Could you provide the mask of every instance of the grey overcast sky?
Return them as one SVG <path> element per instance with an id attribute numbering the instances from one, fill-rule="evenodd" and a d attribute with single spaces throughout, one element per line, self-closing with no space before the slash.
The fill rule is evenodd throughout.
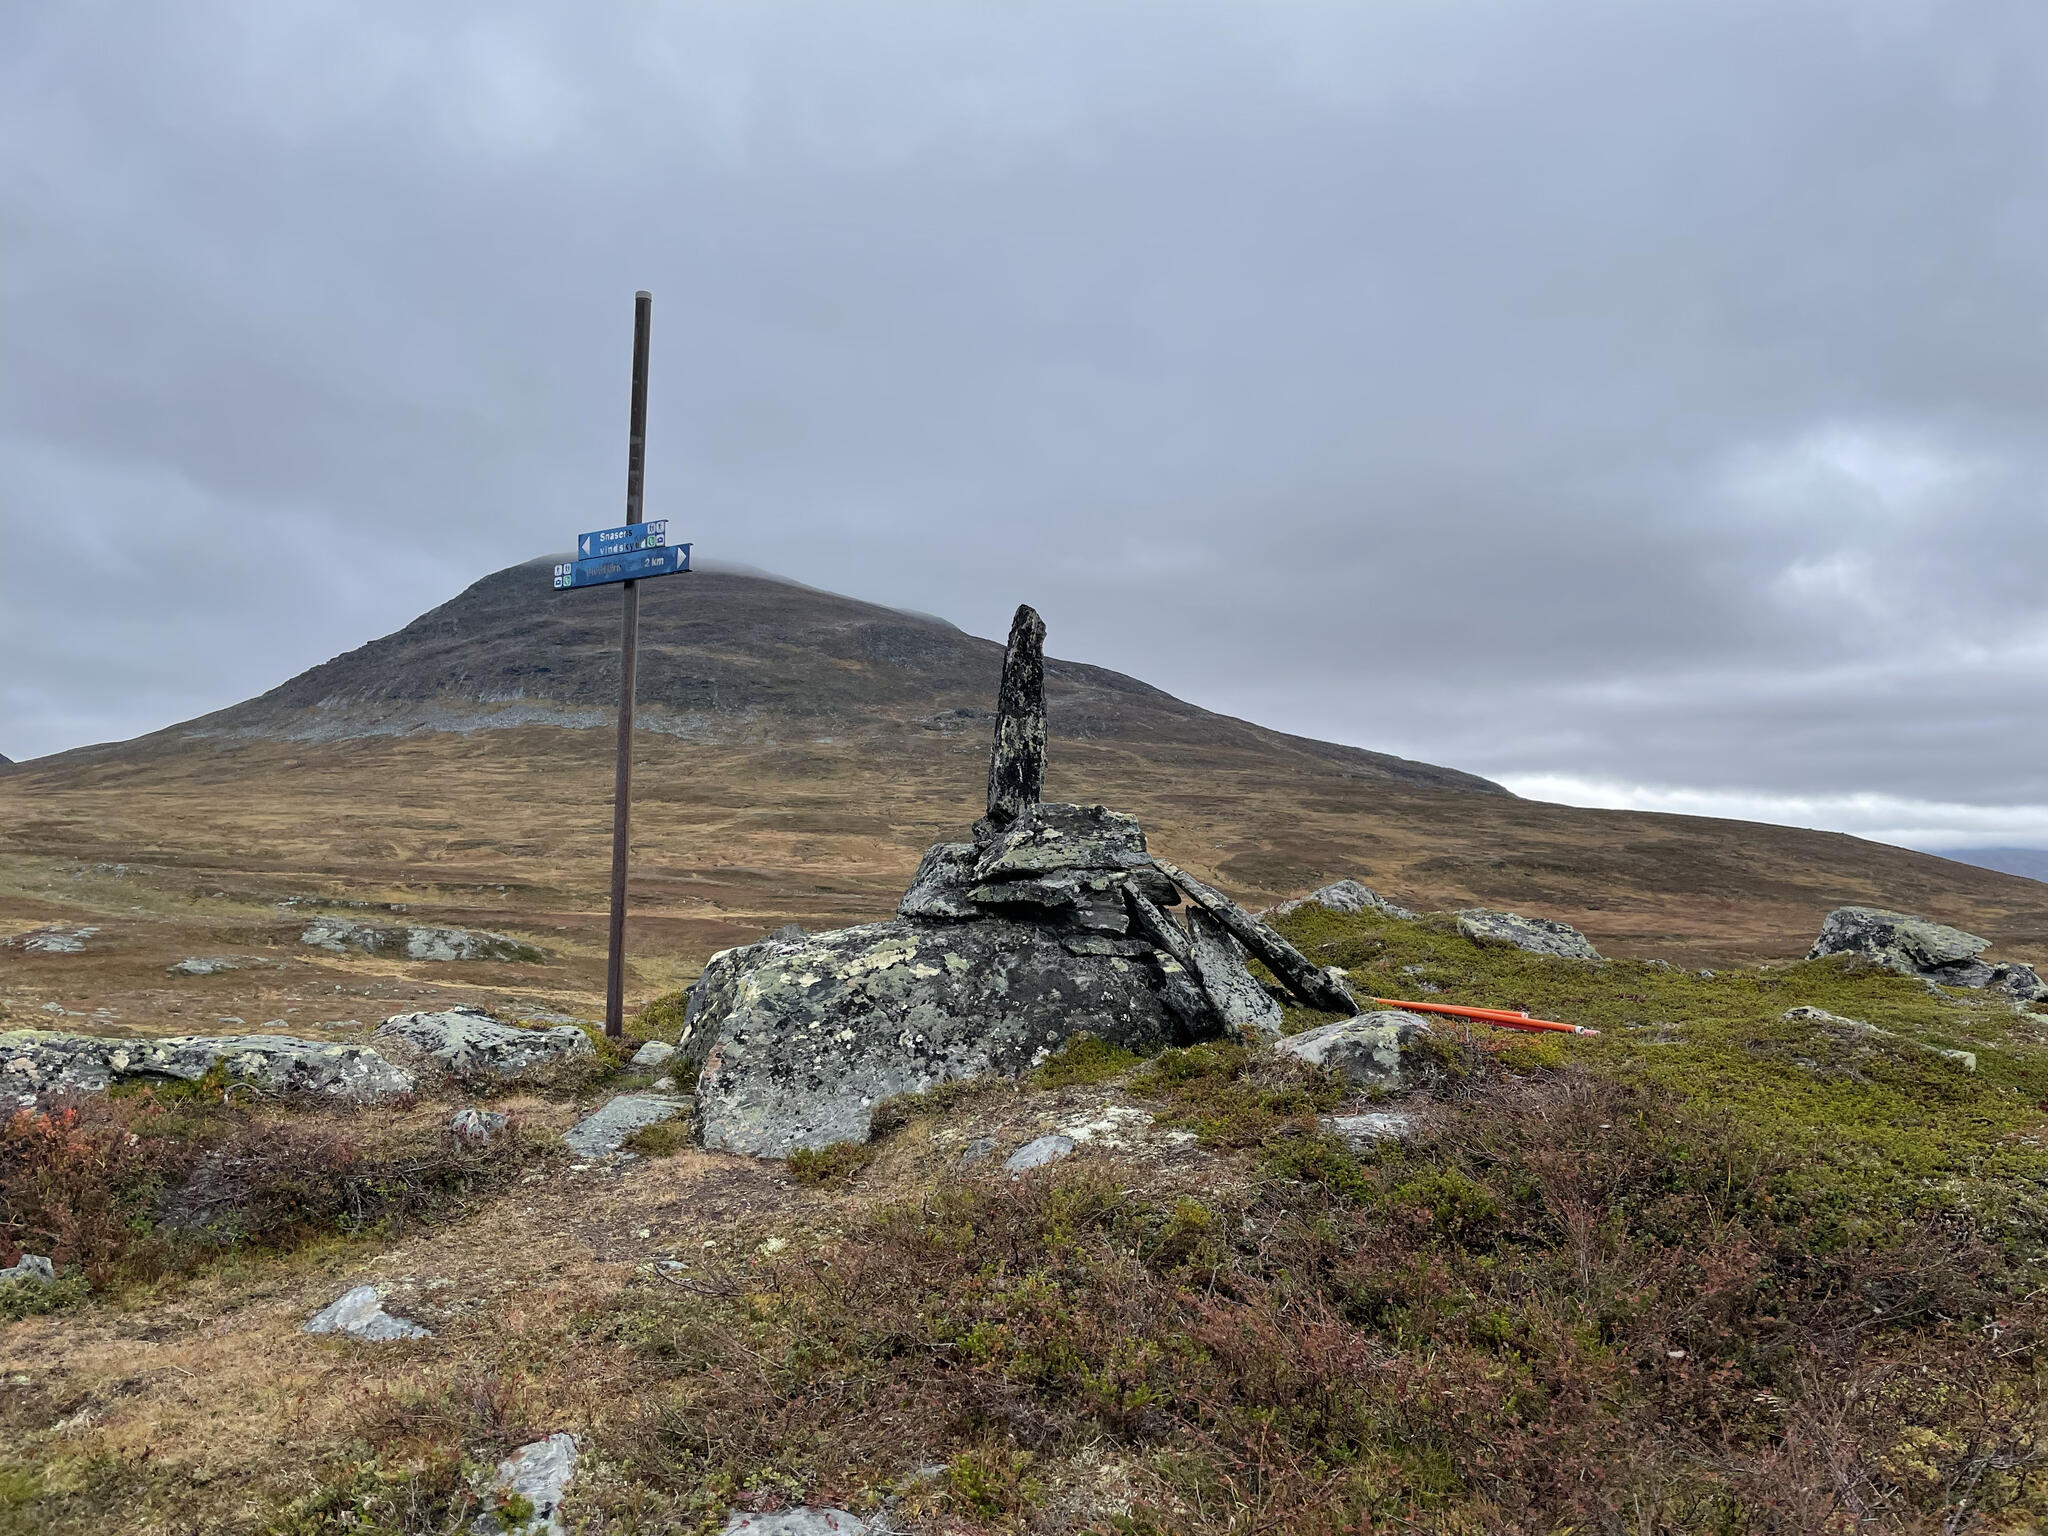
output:
<path id="1" fill-rule="evenodd" d="M 17 759 L 140 732 L 234 701 L 407 620 L 482 574 L 619 519 L 632 290 L 656 293 L 648 510 L 713 554 L 999 634 L 1019 599 L 1046 612 L 1053 647 L 1264 723 L 1470 768 L 1545 798 L 1764 817 L 1923 844 L 2048 843 L 2048 6 L 2037 0 L 1239 0 L 523 5 L 165 3 L 0 5 L 0 742 Z"/>

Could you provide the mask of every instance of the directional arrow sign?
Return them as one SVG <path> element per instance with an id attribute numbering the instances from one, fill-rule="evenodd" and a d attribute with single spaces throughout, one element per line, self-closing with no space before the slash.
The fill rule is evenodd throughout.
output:
<path id="1" fill-rule="evenodd" d="M 581 587 L 688 572 L 691 545 L 653 548 L 558 564 L 554 568 L 554 588 L 559 589 Z"/>
<path id="2" fill-rule="evenodd" d="M 577 543 L 577 557 L 583 560 L 665 546 L 667 521 L 663 519 L 621 526 L 580 534 Z"/>

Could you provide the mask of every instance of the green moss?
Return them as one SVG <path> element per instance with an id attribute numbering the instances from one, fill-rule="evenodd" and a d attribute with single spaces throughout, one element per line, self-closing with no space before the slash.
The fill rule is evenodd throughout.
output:
<path id="1" fill-rule="evenodd" d="M 1315 1130 L 1314 1116 L 1335 1107 L 1345 1097 L 1341 1078 L 1235 1042 L 1219 1042 L 1164 1052 L 1131 1078 L 1128 1086 L 1133 1094 L 1165 1101 L 1159 1124 L 1194 1131 L 1204 1143 L 1222 1147 L 1254 1147 L 1284 1135 L 1308 1135 Z"/>
<path id="2" fill-rule="evenodd" d="M 642 1040 L 656 1040 L 673 1043 L 679 1039 L 686 1020 L 689 994 L 686 988 L 659 995 L 644 1006 L 633 1020 L 634 1033 Z"/>
<path id="3" fill-rule="evenodd" d="M 678 1120 L 669 1120 L 641 1127 L 625 1137 L 622 1143 L 622 1149 L 646 1158 L 661 1158 L 671 1156 L 694 1144 L 687 1125 Z"/>
<path id="4" fill-rule="evenodd" d="M 1047 1089 L 1104 1082 L 1119 1076 L 1139 1063 L 1140 1057 L 1125 1048 L 1107 1043 L 1092 1034 L 1084 1033 L 1073 1037 L 1031 1072 L 1029 1080 L 1037 1086 Z"/>
<path id="5" fill-rule="evenodd" d="M 983 1519 L 1017 1515 L 1039 1502 L 1044 1497 L 1043 1485 L 1026 1474 L 1034 1456 L 1007 1447 L 995 1446 L 968 1450 L 954 1457 L 947 1469 L 948 1501 L 957 1511 Z"/>
<path id="6" fill-rule="evenodd" d="M 870 1162 L 874 1154 L 871 1144 L 843 1141 L 818 1149 L 798 1148 L 791 1152 L 787 1166 L 792 1177 L 799 1183 L 815 1185 L 847 1181 Z"/>
<path id="7" fill-rule="evenodd" d="M 14 1280 L 0 1282 L 0 1319 L 17 1320 L 25 1317 L 75 1309 L 86 1304 L 89 1297 L 89 1287 L 83 1276 L 74 1272 L 61 1275 L 53 1282 Z"/>
<path id="8" fill-rule="evenodd" d="M 1777 1181 L 1776 1198 L 1820 1218 L 1837 1238 L 1961 1202 L 2005 1230 L 2034 1229 L 2041 1223 L 2048 1183 L 2048 1055 L 2033 1025 L 1994 995 L 1931 991 L 1921 982 L 1844 958 L 1718 971 L 1710 976 L 1639 961 L 1579 962 L 1470 943 L 1442 916 L 1410 923 L 1373 913 L 1337 914 L 1311 905 L 1284 916 L 1277 926 L 1306 953 L 1325 963 L 1345 965 L 1358 994 L 1525 1009 L 1533 1015 L 1598 1028 L 1598 1038 L 1517 1034 L 1480 1025 L 1438 1022 L 1439 1039 L 1467 1038 L 1499 1067 L 1526 1075 L 1578 1065 L 1610 1080 L 1657 1088 L 1723 1119 L 1732 1138 L 1794 1154 Z M 1876 1025 L 1885 1035 L 1863 1035 L 1782 1016 L 1802 1005 Z M 1973 1074 L 1928 1047 L 1974 1051 L 1979 1067 Z"/>
<path id="9" fill-rule="evenodd" d="M 1009 1079 L 992 1076 L 949 1080 L 922 1091 L 891 1096 L 875 1106 L 870 1117 L 870 1139 L 880 1140 L 904 1128 L 917 1117 L 941 1115 L 984 1097 L 1018 1091 L 1017 1085 Z"/>

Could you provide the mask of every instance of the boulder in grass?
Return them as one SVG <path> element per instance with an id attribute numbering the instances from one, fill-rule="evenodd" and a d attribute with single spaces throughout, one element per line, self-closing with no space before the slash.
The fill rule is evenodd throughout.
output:
<path id="1" fill-rule="evenodd" d="M 542 962 L 546 956 L 535 946 L 500 934 L 426 925 L 389 926 L 365 924 L 338 917 L 322 917 L 311 921 L 301 933 L 301 943 L 339 954 L 349 951 L 429 962 L 481 961 Z"/>
<path id="2" fill-rule="evenodd" d="M 0 1269 L 0 1284 L 11 1282 L 20 1282 L 31 1285 L 54 1285 L 57 1277 L 54 1262 L 51 1257 L 31 1254 L 24 1254 L 17 1264 Z"/>
<path id="3" fill-rule="evenodd" d="M 486 1146 L 509 1125 L 509 1117 L 503 1113 L 468 1107 L 456 1112 L 450 1119 L 449 1129 L 455 1140 L 472 1147 Z"/>
<path id="4" fill-rule="evenodd" d="M 1988 962 L 1980 958 L 1989 941 L 1953 927 L 1916 916 L 1850 905 L 1830 912 L 1807 956 L 1809 960 L 1844 954 L 1859 956 L 1901 974 L 1915 976 L 1936 985 L 1997 990 L 2020 1004 L 2048 996 L 2048 988 L 2030 965 L 2018 962 Z"/>
<path id="5" fill-rule="evenodd" d="M 1569 925 L 1549 919 L 1526 917 L 1519 914 L 1482 908 L 1468 908 L 1456 913 L 1459 932 L 1473 943 L 1514 947 L 1528 952 L 1572 959 L 1599 961 L 1602 957 L 1584 934 Z"/>
<path id="6" fill-rule="evenodd" d="M 302 1331 L 311 1334 L 339 1333 L 371 1341 L 413 1340 L 431 1337 L 431 1331 L 416 1323 L 389 1314 L 384 1310 L 376 1285 L 365 1284 L 353 1288 L 307 1321 Z"/>
<path id="7" fill-rule="evenodd" d="M 1397 919 L 1411 920 L 1416 916 L 1414 912 L 1384 898 L 1357 880 L 1344 878 L 1313 891 L 1308 896 L 1283 902 L 1271 909 L 1266 915 L 1274 917 L 1285 915 L 1306 905 L 1318 905 L 1332 912 L 1347 914 L 1371 910 Z"/>
<path id="8" fill-rule="evenodd" d="M 386 1050 L 424 1065 L 432 1065 L 453 1078 L 472 1081 L 512 1082 L 547 1078 L 567 1069 L 594 1064 L 595 1050 L 586 1032 L 572 1024 L 531 1029 L 503 1023 L 482 1010 L 466 1005 L 443 1010 L 391 1016 L 373 1032 L 373 1039 Z"/>
<path id="9" fill-rule="evenodd" d="M 82 952 L 86 946 L 86 942 L 101 930 L 96 926 L 65 927 L 58 925 L 48 925 L 43 927 L 18 934 L 4 941 L 5 944 L 40 953 L 70 954 Z"/>
<path id="10" fill-rule="evenodd" d="M 696 1100 L 704 1145 L 763 1157 L 868 1138 L 871 1111 L 885 1099 L 964 1077 L 1020 1075 L 1080 1032 L 1140 1052 L 1189 1041 L 1192 1025 L 1175 1007 L 1202 1007 L 1184 971 L 1171 957 L 1148 949 L 1146 958 L 1072 952 L 1060 928 L 985 916 L 974 922 L 886 922 L 809 936 L 797 942 L 767 941 L 713 958 L 693 995 L 679 1055 L 700 1068 Z"/>
<path id="11" fill-rule="evenodd" d="M 599 1159 L 620 1152 L 627 1138 L 637 1131 L 685 1115 L 691 1107 L 689 1100 L 655 1093 L 619 1094 L 564 1133 L 564 1142 L 575 1156 Z"/>
<path id="12" fill-rule="evenodd" d="M 565 1536 L 566 1529 L 560 1514 L 560 1507 L 577 1470 L 579 1446 L 574 1436 L 562 1431 L 520 1447 L 498 1464 L 481 1489 L 484 1511 L 471 1522 L 473 1536 Z"/>
<path id="13" fill-rule="evenodd" d="M 276 1035 L 112 1039 L 32 1031 L 0 1033 L 0 1097 L 24 1106 L 59 1093 L 102 1091 L 119 1081 L 199 1081 L 219 1067 L 229 1080 L 268 1095 L 314 1094 L 364 1102 L 390 1098 L 414 1091 L 414 1075 L 369 1047 Z"/>
<path id="14" fill-rule="evenodd" d="M 1413 1048 L 1431 1033 L 1428 1021 L 1417 1015 L 1396 1010 L 1382 1010 L 1307 1030 L 1279 1041 L 1275 1050 L 1299 1061 L 1341 1073 L 1351 1087 L 1391 1093 L 1406 1091 L 1419 1075 Z"/>
<path id="15" fill-rule="evenodd" d="M 869 1536 L 871 1526 L 846 1510 L 830 1507 L 798 1506 L 771 1514 L 733 1511 L 717 1536 Z M 882 1536 L 881 1528 L 875 1528 L 873 1536 Z"/>

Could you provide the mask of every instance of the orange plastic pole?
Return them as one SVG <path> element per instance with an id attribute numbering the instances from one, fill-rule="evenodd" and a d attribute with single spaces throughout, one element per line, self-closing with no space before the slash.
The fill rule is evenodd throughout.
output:
<path id="1" fill-rule="evenodd" d="M 1530 1032 L 1555 1032 L 1589 1036 L 1599 1035 L 1599 1030 L 1589 1027 L 1532 1018 L 1524 1012 L 1382 998 L 1372 998 L 1373 1003 L 1390 1008 L 1455 1016 L 1502 1027 Z"/>

